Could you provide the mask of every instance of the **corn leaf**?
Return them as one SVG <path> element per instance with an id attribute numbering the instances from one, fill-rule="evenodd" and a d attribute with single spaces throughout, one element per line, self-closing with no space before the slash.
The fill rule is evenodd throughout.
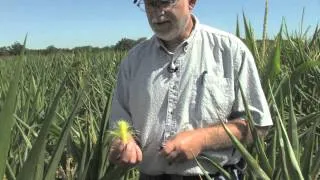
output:
<path id="1" fill-rule="evenodd" d="M 276 162 L 277 156 L 277 146 L 278 148 L 277 143 L 278 135 L 276 130 L 274 130 L 274 132 L 272 136 L 272 140 L 270 146 L 271 152 L 269 153 L 270 155 L 270 160 L 271 168 L 273 171 L 273 173 L 274 175 L 276 168 L 277 170 L 276 166 L 277 166 Z"/>
<path id="2" fill-rule="evenodd" d="M 112 94 L 114 93 L 110 93 L 108 97 L 107 96 L 108 99 L 106 103 L 101 121 L 101 126 L 100 124 L 101 129 L 100 129 L 97 143 L 95 147 L 95 153 L 93 159 L 97 159 L 92 162 L 96 162 L 95 166 L 97 167 L 96 170 L 97 172 L 94 174 L 99 175 L 95 178 L 98 179 L 102 178 L 105 173 L 107 165 L 108 158 L 107 157 L 108 148 L 104 143 L 105 139 L 108 139 L 108 135 L 109 134 L 105 133 L 108 127 L 108 119 L 110 116 L 111 111 L 110 111 L 112 100 Z"/>
<path id="3" fill-rule="evenodd" d="M 319 25 L 317 25 L 313 34 L 312 39 L 309 44 L 309 48 L 313 46 L 316 46 L 317 42 L 318 38 L 319 40 L 320 34 L 320 30 Z"/>
<path id="4" fill-rule="evenodd" d="M 16 122 L 16 126 L 22 136 L 22 137 L 24 140 L 27 146 L 27 148 L 31 149 L 32 147 L 31 143 L 24 131 L 22 130 L 21 126 L 17 123 Z"/>
<path id="5" fill-rule="evenodd" d="M 309 130 L 306 139 L 304 142 L 304 151 L 302 156 L 302 160 L 301 164 L 302 170 L 304 177 L 309 177 L 310 173 L 311 175 L 311 170 L 314 162 L 313 161 L 314 150 L 315 146 L 316 132 L 317 126 L 318 126 L 320 121 L 318 120 L 311 128 L 310 132 Z"/>
<path id="6" fill-rule="evenodd" d="M 290 111 L 289 115 L 288 130 L 288 134 L 290 142 L 291 142 L 292 148 L 295 154 L 296 158 L 296 159 L 300 159 L 299 146 L 299 141 L 298 132 L 296 116 L 294 110 L 293 99 L 291 89 L 291 85 L 289 81 L 289 99 Z M 299 164 L 299 161 L 298 162 Z"/>
<path id="7" fill-rule="evenodd" d="M 265 152 L 265 147 L 264 149 L 263 141 L 260 136 L 259 136 L 254 124 L 255 124 L 252 116 L 250 111 L 248 103 L 245 97 L 246 97 L 243 90 L 241 83 L 239 81 L 239 85 L 242 98 L 244 104 L 247 117 L 247 120 L 249 127 L 250 130 L 254 140 L 254 144 L 258 153 L 259 159 L 262 161 L 261 166 L 262 168 L 268 175 L 270 178 L 272 175 L 272 171 L 271 166 Z"/>
<path id="8" fill-rule="evenodd" d="M 313 179 L 319 179 L 320 175 L 320 148 L 317 153 L 316 152 L 313 162 L 314 162 L 310 175 L 312 180 Z"/>
<path id="9" fill-rule="evenodd" d="M 291 79 L 290 80 L 292 83 L 292 85 L 295 85 L 298 81 L 302 74 L 306 73 L 307 72 L 311 70 L 309 69 L 313 69 L 317 67 L 320 67 L 320 59 L 316 60 L 313 60 L 309 59 L 309 60 L 299 65 L 294 71 L 291 75 Z"/>
<path id="10" fill-rule="evenodd" d="M 5 174 L 8 175 L 7 179 L 12 180 L 10 179 L 15 180 L 16 180 L 15 174 L 14 174 L 13 170 L 8 162 L 6 164 L 6 169 L 8 173 Z"/>
<path id="11" fill-rule="evenodd" d="M 240 27 L 239 18 L 237 15 L 236 28 L 236 36 L 239 38 L 241 38 L 240 31 Z"/>
<path id="12" fill-rule="evenodd" d="M 125 168 L 121 168 L 116 166 L 111 166 L 113 167 L 109 167 L 109 169 L 108 169 L 106 174 L 105 175 L 101 180 L 107 180 L 116 179 L 114 180 L 118 179 L 117 180 L 119 179 L 120 180 L 124 178 L 124 173 L 128 171 L 129 170 Z"/>
<path id="13" fill-rule="evenodd" d="M 199 158 L 209 161 L 214 167 L 216 169 L 227 179 L 232 180 L 232 176 L 220 165 L 212 159 L 208 157 L 204 156 L 199 156 Z M 198 164 L 200 164 L 199 161 Z"/>
<path id="14" fill-rule="evenodd" d="M 10 147 L 11 132 L 15 122 L 13 115 L 14 115 L 17 97 L 18 88 L 19 80 L 20 76 L 21 76 L 24 58 L 25 47 L 27 38 L 27 35 L 24 40 L 24 44 L 21 53 L 20 52 L 20 57 L 17 63 L 18 63 L 16 70 L 16 71 L 10 82 L 9 91 L 8 89 L 6 100 L 0 113 L 0 119 L 1 123 L 0 130 L 0 150 L 1 148 L 0 155 L 0 180 L 4 176 L 6 165 L 7 158 Z"/>
<path id="15" fill-rule="evenodd" d="M 204 176 L 205 176 L 207 180 L 211 180 L 211 178 L 208 173 L 207 173 L 205 169 L 198 160 L 199 159 L 195 158 L 194 159 L 198 165 L 200 169 L 201 169 L 204 174 Z"/>
<path id="16" fill-rule="evenodd" d="M 289 175 L 287 164 L 287 159 L 285 147 L 282 133 L 279 121 L 278 119 L 274 119 L 274 123 L 276 126 L 275 125 L 277 132 L 278 137 L 277 139 L 278 145 L 279 143 L 280 155 L 281 160 L 280 162 L 282 166 L 282 168 L 284 175 L 285 179 L 289 179 L 290 176 Z"/>
<path id="17" fill-rule="evenodd" d="M 241 143 L 231 132 L 226 125 L 223 122 L 221 123 L 226 132 L 230 138 L 234 145 L 237 149 L 242 155 L 242 156 L 246 161 L 248 163 L 248 167 L 251 169 L 255 176 L 256 176 L 259 178 L 265 179 L 266 180 L 270 179 L 264 170 L 262 169 L 261 168 L 258 163 L 255 159 L 247 150 Z"/>
<path id="18" fill-rule="evenodd" d="M 263 78 L 264 84 L 264 89 L 267 89 L 268 83 L 269 82 L 275 82 L 275 79 L 277 76 L 281 71 L 280 63 L 281 61 L 280 54 L 281 56 L 281 42 L 282 40 L 281 35 L 282 31 L 281 29 L 276 40 L 276 45 L 274 49 L 273 48 L 273 53 L 268 62 L 266 66 L 266 71 Z"/>
<path id="19" fill-rule="evenodd" d="M 243 17 L 245 29 L 245 38 L 246 36 L 245 40 L 246 44 L 251 51 L 253 55 L 253 56 L 258 63 L 256 64 L 260 65 L 261 61 L 260 57 L 256 43 L 256 41 L 254 37 L 254 33 L 253 33 L 251 25 L 249 24 L 247 19 L 244 14 L 243 12 Z"/>
<path id="20" fill-rule="evenodd" d="M 80 180 L 82 180 L 86 179 L 86 164 L 90 164 L 87 162 L 89 162 L 88 158 L 90 151 L 90 139 L 89 134 L 87 134 L 86 139 L 84 146 L 83 153 L 82 151 L 82 156 L 79 169 L 79 174 Z"/>
<path id="21" fill-rule="evenodd" d="M 57 143 L 56 148 L 53 154 L 50 162 L 44 179 L 46 180 L 50 180 L 55 178 L 56 169 L 57 169 L 60 159 L 64 149 L 65 145 L 70 134 L 71 127 L 73 123 L 74 118 L 76 113 L 81 106 L 83 101 L 81 101 L 81 98 L 83 94 L 84 90 L 82 88 L 78 93 L 77 97 L 73 110 L 72 110 L 70 115 L 67 120 L 65 126 L 62 131 L 62 134 L 61 134 Z"/>
<path id="22" fill-rule="evenodd" d="M 314 112 L 312 113 L 311 113 L 305 116 L 298 119 L 297 121 L 298 127 L 306 126 L 307 125 L 316 121 L 318 117 L 319 119 L 320 115 L 320 112 Z"/>
<path id="23" fill-rule="evenodd" d="M 263 30 L 262 45 L 261 52 L 262 50 L 261 55 L 262 55 L 261 60 L 265 63 L 264 64 L 266 63 L 263 61 L 267 60 L 265 59 L 267 54 L 266 53 L 266 48 L 267 34 L 267 30 L 268 14 L 268 8 L 269 8 L 268 4 L 268 0 L 266 0 L 265 3 L 265 13 L 264 15 Z"/>
<path id="24" fill-rule="evenodd" d="M 282 119 L 280 114 L 274 97 L 272 93 L 271 93 L 271 97 L 273 101 L 273 107 L 277 115 L 278 119 L 276 122 L 276 126 L 279 136 L 279 142 L 281 150 L 281 154 L 282 158 L 285 158 L 286 162 L 283 162 L 283 169 L 285 173 L 286 178 L 291 179 L 300 179 L 298 180 L 304 179 L 298 162 L 296 158 L 290 142 L 286 131 L 284 126 L 282 122 Z M 271 87 L 269 83 L 269 88 L 270 92 L 271 92 Z M 296 175 L 292 175 L 293 172 Z M 289 170 L 290 172 L 290 177 L 289 174 Z"/>
<path id="25" fill-rule="evenodd" d="M 49 130 L 50 126 L 52 122 L 55 118 L 55 112 L 57 108 L 60 97 L 63 95 L 65 89 L 64 88 L 65 83 L 67 79 L 67 75 L 61 84 L 58 91 L 49 110 L 47 115 L 46 116 L 42 127 L 40 131 L 39 135 L 30 152 L 26 162 L 23 165 L 23 167 L 17 177 L 17 180 L 35 180 L 42 179 L 43 177 L 44 154 L 45 152 L 46 140 Z"/>

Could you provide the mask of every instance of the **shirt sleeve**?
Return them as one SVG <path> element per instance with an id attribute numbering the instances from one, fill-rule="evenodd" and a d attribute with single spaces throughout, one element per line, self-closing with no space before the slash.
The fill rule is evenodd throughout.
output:
<path id="1" fill-rule="evenodd" d="M 269 126 L 273 124 L 270 113 L 268 105 L 260 81 L 259 76 L 254 59 L 251 53 L 243 43 L 242 49 L 241 47 L 237 56 L 237 61 L 241 61 L 237 77 L 235 80 L 235 103 L 234 101 L 232 112 L 230 116 L 246 119 L 245 108 L 239 85 L 240 83 L 244 93 L 245 98 L 248 104 L 250 112 L 256 125 L 259 126 Z"/>
<path id="2" fill-rule="evenodd" d="M 117 75 L 117 79 L 115 87 L 113 92 L 113 96 L 111 108 L 110 123 L 110 129 L 114 129 L 116 126 L 117 121 L 121 120 L 122 119 L 127 121 L 131 124 L 131 116 L 128 104 L 129 98 L 129 85 L 128 70 L 124 64 L 125 60 L 120 66 L 119 71 Z"/>

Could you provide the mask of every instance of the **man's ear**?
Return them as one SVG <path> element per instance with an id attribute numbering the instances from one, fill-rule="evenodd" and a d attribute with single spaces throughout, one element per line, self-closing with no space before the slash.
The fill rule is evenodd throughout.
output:
<path id="1" fill-rule="evenodd" d="M 189 9 L 192 10 L 195 6 L 197 0 L 189 0 Z"/>

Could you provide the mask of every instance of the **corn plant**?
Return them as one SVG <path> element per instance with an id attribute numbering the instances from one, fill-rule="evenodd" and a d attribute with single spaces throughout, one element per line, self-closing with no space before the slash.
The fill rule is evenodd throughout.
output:
<path id="1" fill-rule="evenodd" d="M 253 148 L 239 142 L 224 125 L 226 131 L 234 143 L 234 145 L 243 156 L 248 165 L 247 171 L 245 173 L 245 179 L 320 179 L 320 160 L 319 137 L 320 113 L 319 103 L 320 91 L 319 92 L 320 63 L 319 53 L 320 55 L 319 42 L 320 37 L 318 26 L 315 31 L 310 40 L 304 35 L 308 33 L 289 35 L 288 31 L 284 22 L 277 36 L 274 41 L 274 45 L 270 44 L 267 39 L 262 40 L 262 48 L 259 48 L 254 38 L 253 31 L 247 19 L 243 15 L 246 38 L 243 39 L 254 55 L 261 78 L 263 87 L 268 100 L 274 124 L 265 140 L 258 136 L 253 124 L 253 120 L 244 99 L 250 130 L 254 138 Z M 213 167 L 216 168 L 229 179 L 232 179 L 231 175 L 226 173 L 218 163 L 213 162 Z M 237 19 L 237 26 L 236 33 L 240 38 L 240 31 L 239 22 Z M 213 161 L 206 156 L 205 159 Z M 262 36 L 266 39 L 266 35 Z"/>
<path id="2" fill-rule="evenodd" d="M 127 53 L 107 50 L 98 52 L 84 51 L 76 51 L 69 53 L 56 52 L 48 55 L 30 54 L 23 52 L 18 57 L 0 57 L 0 150 L 0 177 L 9 180 L 24 179 L 28 180 L 53 179 L 72 180 L 76 179 L 101 180 L 117 179 L 130 180 L 136 180 L 140 177 L 136 168 L 121 168 L 109 163 L 108 159 L 110 143 L 112 136 L 107 130 L 111 96 L 118 66 L 120 61 Z M 254 137 L 254 141 L 252 145 L 241 144 L 229 133 L 235 145 L 242 154 L 248 165 L 245 175 L 245 179 L 319 179 L 320 169 L 319 127 L 320 115 L 320 30 L 317 26 L 311 36 L 307 36 L 307 31 L 303 33 L 302 26 L 297 33 L 289 33 L 284 20 L 276 37 L 268 40 L 267 31 L 268 0 L 266 6 L 263 30 L 263 40 L 257 40 L 249 21 L 243 13 L 243 20 L 245 36 L 244 41 L 252 52 L 256 60 L 264 91 L 267 97 L 273 118 L 274 126 L 269 130 L 269 134 L 263 139 L 258 136 L 248 110 L 248 119 L 250 130 Z M 233 179 L 219 164 L 207 157 L 202 157 L 207 160 L 228 179 Z M 241 38 L 239 19 L 237 21 L 236 35 Z"/>
<path id="3" fill-rule="evenodd" d="M 1 131 L 1 145 L 6 146 L 1 153 L 1 177 L 8 179 L 53 179 L 57 178 L 68 179 L 105 179 L 112 176 L 112 172 L 120 177 L 125 176 L 124 170 L 109 164 L 107 158 L 109 149 L 110 135 L 107 131 L 111 93 L 119 60 L 127 53 L 123 52 L 107 51 L 96 54 L 89 52 L 58 53 L 45 56 L 34 54 L 26 55 L 22 52 L 19 68 L 15 68 L 22 75 L 19 79 L 18 73 L 13 74 L 12 71 L 16 62 L 12 57 L 0 61 L 0 66 L 6 67 L 1 71 L 0 100 L 1 122 L 9 126 L 0 126 L 5 129 Z M 135 175 L 135 171 L 130 171 L 126 177 Z M 9 82 L 10 77 L 14 77 L 13 81 Z"/>

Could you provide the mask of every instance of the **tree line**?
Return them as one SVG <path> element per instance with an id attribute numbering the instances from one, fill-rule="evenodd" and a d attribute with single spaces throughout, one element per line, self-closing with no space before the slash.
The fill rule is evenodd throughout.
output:
<path id="1" fill-rule="evenodd" d="M 59 52 L 65 52 L 84 51 L 97 52 L 103 50 L 111 50 L 126 51 L 130 49 L 137 44 L 147 39 L 147 38 L 143 37 L 136 40 L 127 38 L 123 38 L 114 45 L 102 47 L 102 48 L 98 47 L 88 46 L 82 46 L 71 48 L 58 48 L 53 45 L 51 45 L 44 49 L 30 49 L 26 48 L 26 52 L 31 53 L 45 54 L 43 55 Z M 0 56 L 9 56 L 21 54 L 20 53 L 24 45 L 19 42 L 14 42 L 12 45 L 8 46 L 0 47 Z"/>

